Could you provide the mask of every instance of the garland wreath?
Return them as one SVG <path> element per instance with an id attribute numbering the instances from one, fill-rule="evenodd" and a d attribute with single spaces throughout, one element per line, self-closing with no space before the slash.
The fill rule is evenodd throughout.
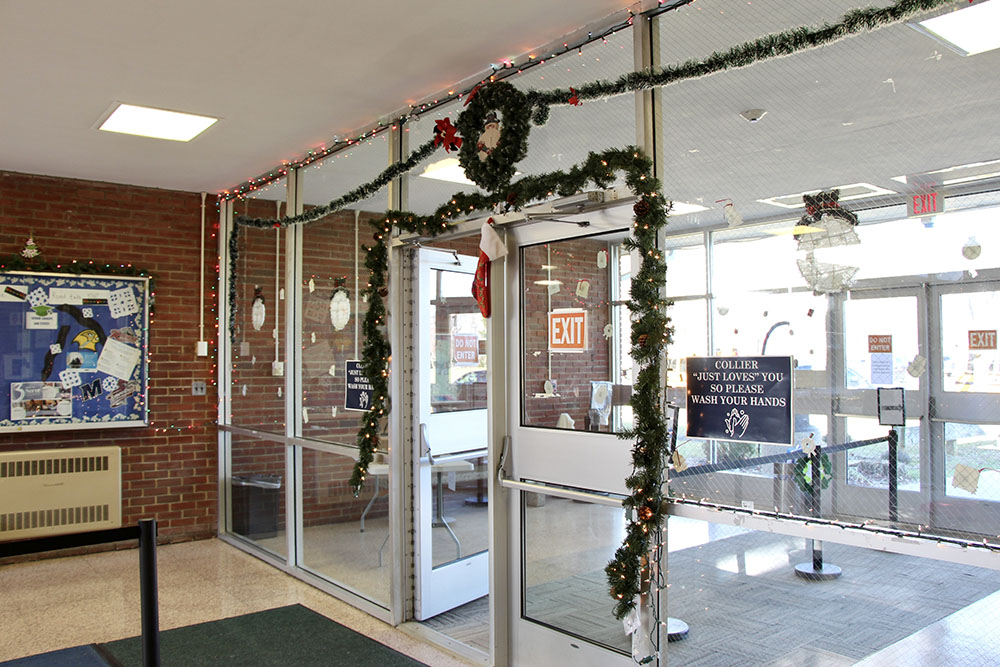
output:
<path id="1" fill-rule="evenodd" d="M 810 494 L 812 487 L 812 475 L 811 468 L 812 456 L 806 456 L 798 459 L 795 464 L 793 472 L 794 480 L 799 489 L 806 494 Z M 822 489 L 827 489 L 832 479 L 832 463 L 830 458 L 826 453 L 821 453 L 820 458 L 820 485 Z"/>

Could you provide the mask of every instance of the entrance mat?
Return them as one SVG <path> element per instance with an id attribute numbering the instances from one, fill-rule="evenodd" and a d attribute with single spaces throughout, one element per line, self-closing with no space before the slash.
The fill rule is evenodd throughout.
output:
<path id="1" fill-rule="evenodd" d="M 163 667 L 201 665 L 279 666 L 372 667 L 411 667 L 423 664 L 299 604 L 160 632 L 161 659 Z M 140 636 L 99 645 L 101 652 L 111 661 L 126 667 L 142 666 L 142 649 Z"/>
<path id="2" fill-rule="evenodd" d="M 0 667 L 107 667 L 107 663 L 92 646 L 79 646 L 11 660 L 0 663 Z"/>

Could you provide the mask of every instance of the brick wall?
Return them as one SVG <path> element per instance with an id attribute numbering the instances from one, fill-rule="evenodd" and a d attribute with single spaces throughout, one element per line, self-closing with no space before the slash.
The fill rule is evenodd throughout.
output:
<path id="1" fill-rule="evenodd" d="M 42 258 L 51 262 L 93 261 L 97 264 L 128 264 L 148 270 L 155 278 L 155 304 L 150 326 L 149 402 L 151 427 L 121 429 L 15 433 L 0 433 L 0 451 L 114 445 L 122 447 L 123 475 L 123 521 L 126 525 L 151 516 L 158 520 L 161 540 L 174 541 L 212 536 L 217 524 L 216 457 L 215 318 L 212 287 L 215 283 L 217 214 L 214 197 L 207 198 L 205 334 L 210 344 L 210 357 L 196 358 L 193 347 L 198 338 L 200 194 L 4 172 L 0 172 L 0 257 L 18 253 L 31 233 L 42 251 Z M 208 383 L 207 396 L 191 396 L 191 384 L 197 379 Z"/>

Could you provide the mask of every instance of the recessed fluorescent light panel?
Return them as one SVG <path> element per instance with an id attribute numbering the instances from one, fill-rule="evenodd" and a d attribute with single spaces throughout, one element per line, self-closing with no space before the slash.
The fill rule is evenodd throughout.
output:
<path id="1" fill-rule="evenodd" d="M 897 194 L 893 191 L 866 183 L 856 183 L 836 187 L 840 192 L 839 201 L 841 202 L 860 199 L 889 194 Z M 816 192 L 820 189 L 815 189 L 806 192 L 772 197 L 755 201 L 787 209 L 796 209 L 806 207 L 802 199 L 804 194 L 811 194 Z"/>
<path id="2" fill-rule="evenodd" d="M 454 158 L 445 158 L 445 159 L 429 164 L 419 176 L 427 178 L 466 185 L 475 185 L 471 180 L 467 178 L 464 171 L 461 167 L 458 159 Z"/>
<path id="3" fill-rule="evenodd" d="M 1000 48 L 1000 32 L 997 28 L 1000 23 L 1000 0 L 989 0 L 978 4 L 915 23 L 914 27 L 942 42 L 963 56 L 969 56 Z"/>
<path id="4" fill-rule="evenodd" d="M 99 128 L 100 130 L 119 133 L 184 142 L 189 141 L 217 122 L 217 118 L 126 104 L 120 104 Z"/>
<path id="5" fill-rule="evenodd" d="M 708 210 L 708 207 L 680 201 L 673 201 L 669 214 L 671 216 L 684 215 Z"/>

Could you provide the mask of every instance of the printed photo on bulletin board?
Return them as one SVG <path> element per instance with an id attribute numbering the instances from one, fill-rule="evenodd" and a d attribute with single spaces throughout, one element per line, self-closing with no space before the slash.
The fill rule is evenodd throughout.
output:
<path id="1" fill-rule="evenodd" d="M 0 431 L 18 431 L 148 426 L 147 379 L 149 292 L 147 277 L 80 275 L 0 271 Z"/>

